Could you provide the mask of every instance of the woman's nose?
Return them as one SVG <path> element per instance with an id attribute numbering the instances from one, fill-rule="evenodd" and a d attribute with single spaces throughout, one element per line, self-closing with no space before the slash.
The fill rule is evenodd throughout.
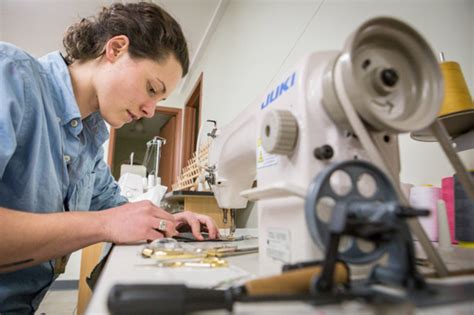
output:
<path id="1" fill-rule="evenodd" d="M 156 103 L 153 101 L 148 101 L 142 105 L 140 109 L 144 116 L 148 118 L 152 118 L 153 117 L 155 113 Z"/>

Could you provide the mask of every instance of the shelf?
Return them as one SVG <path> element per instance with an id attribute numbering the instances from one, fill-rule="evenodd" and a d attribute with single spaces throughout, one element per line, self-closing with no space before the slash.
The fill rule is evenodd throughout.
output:
<path id="1" fill-rule="evenodd" d="M 164 199 L 168 201 L 178 200 L 182 200 L 185 197 L 212 197 L 214 196 L 213 192 L 207 191 L 172 191 L 167 193 L 166 192 Z"/>

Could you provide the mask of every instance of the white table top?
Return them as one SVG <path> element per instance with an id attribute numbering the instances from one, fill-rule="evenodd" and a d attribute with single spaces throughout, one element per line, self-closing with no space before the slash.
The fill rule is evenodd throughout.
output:
<path id="1" fill-rule="evenodd" d="M 134 245 L 127 245 L 115 246 L 112 251 L 99 279 L 92 298 L 85 313 L 88 314 L 108 314 L 106 303 L 108 294 L 111 288 L 116 284 L 147 283 L 152 283 L 156 284 L 163 283 L 182 283 L 192 287 L 197 287 L 206 288 L 214 286 L 227 280 L 251 277 L 258 274 L 258 255 L 257 253 L 225 258 L 231 264 L 226 268 L 157 268 L 155 259 L 149 259 L 141 257 L 141 252 L 146 243 Z M 219 246 L 226 244 L 236 245 L 240 247 L 254 247 L 258 246 L 258 239 L 252 239 L 235 242 L 216 242 L 194 243 L 196 246 L 205 247 L 210 245 Z M 239 229 L 235 235 L 256 235 L 256 229 Z"/>
<path id="2" fill-rule="evenodd" d="M 226 268 L 157 268 L 155 260 L 143 258 L 141 254 L 144 244 L 115 246 L 103 270 L 85 314 L 89 315 L 104 314 L 109 314 L 106 303 L 110 289 L 116 284 L 149 283 L 157 284 L 162 283 L 181 283 L 191 287 L 209 288 L 230 279 L 247 279 L 258 276 L 258 253 L 250 254 L 225 258 L 229 261 L 230 266 Z M 347 302 L 336 305 L 320 307 L 316 309 L 308 304 L 300 302 L 287 302 L 281 303 L 276 302 L 272 303 L 234 303 L 234 314 L 344 314 L 348 313 L 367 314 L 374 314 L 375 310 L 368 306 L 357 302 Z M 474 302 L 469 302 L 454 306 L 450 305 L 440 307 L 424 308 L 420 310 L 398 310 L 399 314 L 413 311 L 417 314 L 465 314 L 474 313 Z M 232 244 L 245 247 L 256 245 L 258 240 L 249 240 L 236 242 Z M 237 235 L 256 235 L 256 229 L 241 229 L 237 231 Z M 219 311 L 200 312 L 199 314 L 228 314 L 225 310 Z"/>

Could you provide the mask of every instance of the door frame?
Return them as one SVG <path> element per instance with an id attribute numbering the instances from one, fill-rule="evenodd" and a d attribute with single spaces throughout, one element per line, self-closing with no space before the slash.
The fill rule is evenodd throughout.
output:
<path id="1" fill-rule="evenodd" d="M 201 72 L 188 98 L 185 102 L 184 109 L 183 129 L 183 133 L 181 164 L 181 168 L 184 168 L 187 164 L 188 160 L 192 157 L 193 149 L 193 138 L 199 136 L 195 133 L 199 132 L 200 127 L 201 123 L 202 105 L 202 89 L 203 73 Z M 197 108 L 198 112 L 197 122 L 197 126 L 194 130 L 188 129 L 195 126 L 193 119 L 195 117 L 191 117 L 187 114 L 191 108 Z"/>
<path id="2" fill-rule="evenodd" d="M 155 114 L 162 113 L 176 118 L 176 142 L 173 163 L 172 167 L 173 171 L 172 178 L 176 179 L 181 169 L 181 164 L 178 162 L 181 161 L 182 134 L 182 109 L 173 107 L 156 106 L 155 110 Z M 107 162 L 111 170 L 113 167 L 114 151 L 115 147 L 116 137 L 116 130 L 111 127 L 110 132 L 108 150 L 108 155 Z"/>

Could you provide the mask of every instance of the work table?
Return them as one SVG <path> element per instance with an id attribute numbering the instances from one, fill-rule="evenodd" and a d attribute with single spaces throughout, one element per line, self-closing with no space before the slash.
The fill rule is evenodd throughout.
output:
<path id="1" fill-rule="evenodd" d="M 156 260 L 142 257 L 141 252 L 146 243 L 139 244 L 115 246 L 112 251 L 99 279 L 85 314 L 89 315 L 104 314 L 109 314 L 107 306 L 107 299 L 110 289 L 116 284 L 185 284 L 189 287 L 209 288 L 221 284 L 228 279 L 250 279 L 259 275 L 258 264 L 258 253 L 227 257 L 225 258 L 229 263 L 229 267 L 223 268 L 160 268 L 156 266 Z M 271 303 L 234 303 L 234 314 L 314 314 L 319 312 L 323 314 L 340 314 L 353 313 L 372 314 L 376 311 L 369 306 L 356 302 L 345 302 L 340 304 L 315 308 L 303 302 L 275 302 Z M 414 310 L 414 314 L 449 314 L 470 313 L 474 308 L 474 301 L 460 304 L 433 307 Z M 233 242 L 236 246 L 252 246 L 257 243 L 256 239 Z M 239 229 L 236 235 L 256 235 L 256 229 Z M 196 314 L 228 314 L 226 310 L 202 312 Z M 413 309 L 397 309 L 394 314 L 409 313 Z"/>

